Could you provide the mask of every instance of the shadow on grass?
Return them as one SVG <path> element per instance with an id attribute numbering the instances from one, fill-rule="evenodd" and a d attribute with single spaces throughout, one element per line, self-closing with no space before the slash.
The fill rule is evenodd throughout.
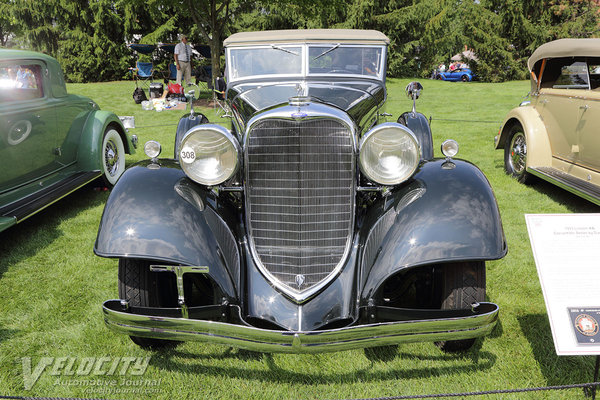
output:
<path id="1" fill-rule="evenodd" d="M 530 186 L 540 193 L 546 195 L 554 201 L 565 206 L 570 211 L 574 213 L 600 213 L 600 207 L 570 192 L 548 182 L 537 178 Z"/>
<path id="2" fill-rule="evenodd" d="M 176 350 L 155 353 L 149 363 L 160 370 L 182 372 L 196 370 L 208 375 L 219 377 L 227 376 L 233 378 L 242 376 L 248 380 L 282 383 L 299 383 L 312 385 L 348 383 L 354 383 L 358 380 L 363 381 L 382 381 L 402 379 L 425 378 L 431 378 L 459 373 L 467 373 L 481 371 L 490 369 L 496 363 L 496 356 L 490 352 L 480 351 L 481 340 L 478 340 L 472 350 L 466 353 L 444 354 L 433 356 L 423 356 L 406 353 L 394 353 L 394 355 L 409 360 L 426 361 L 427 365 L 422 368 L 394 369 L 383 371 L 374 369 L 375 362 L 371 361 L 371 366 L 359 369 L 348 368 L 350 371 L 343 373 L 328 373 L 319 369 L 303 372 L 291 371 L 279 366 L 271 354 L 251 352 L 228 349 L 222 353 L 204 354 L 200 355 Z M 211 360 L 224 360 L 231 359 L 242 361 L 263 361 L 267 368 L 260 370 L 250 370 L 244 367 L 239 368 L 230 366 L 224 367 L 211 364 Z M 441 363 L 446 362 L 450 365 L 431 366 L 430 361 Z M 188 361 L 183 364 L 174 360 L 182 358 Z M 455 365 L 457 360 L 465 362 L 459 366 Z M 393 352 L 391 345 L 387 350 Z"/>
<path id="3" fill-rule="evenodd" d="M 53 242 L 62 235 L 59 226 L 63 220 L 69 219 L 90 208 L 95 207 L 106 202 L 109 192 L 99 191 L 93 189 L 99 186 L 98 181 L 94 181 L 20 223 L 1 233 L 0 234 L 0 279 L 10 264 L 15 264 L 36 254 L 41 252 Z M 90 229 L 97 229 L 97 227 L 90 227 Z"/>
<path id="4" fill-rule="evenodd" d="M 17 330 L 8 329 L 0 328 L 0 342 L 5 341 L 7 340 L 17 332 Z"/>
<path id="5" fill-rule="evenodd" d="M 578 196 L 551 183 L 537 177 L 532 177 L 534 178 L 532 182 L 525 185 L 550 198 L 554 201 L 564 206 L 574 213 L 600 213 L 600 207 Z M 494 166 L 497 169 L 504 169 L 503 161 L 497 161 Z M 514 183 L 516 185 L 522 185 L 524 184 L 518 183 L 515 178 Z"/>
<path id="6" fill-rule="evenodd" d="M 547 381 L 548 385 L 561 385 L 581 382 L 571 382 L 569 378 L 573 377 L 573 373 L 577 371 L 589 371 L 589 377 L 585 382 L 591 382 L 593 377 L 594 365 L 594 358 L 581 356 L 558 356 L 555 351 L 550 325 L 546 314 L 528 314 L 517 318 L 519 322 L 521 329 L 531 346 L 533 354 L 540 367 L 542 373 Z"/>

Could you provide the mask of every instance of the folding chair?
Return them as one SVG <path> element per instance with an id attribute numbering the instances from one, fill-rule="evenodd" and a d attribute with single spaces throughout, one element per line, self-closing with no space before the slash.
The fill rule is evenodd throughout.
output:
<path id="1" fill-rule="evenodd" d="M 173 63 L 172 63 L 168 65 L 169 70 L 169 74 L 167 78 L 169 80 L 176 80 L 177 78 L 177 69 L 175 64 Z"/>
<path id="2" fill-rule="evenodd" d="M 211 74 L 212 68 L 211 66 L 199 66 L 195 71 L 196 76 L 195 79 L 196 84 L 199 88 L 201 92 L 203 90 L 207 91 L 211 90 L 210 85 L 212 73 Z"/>
<path id="3" fill-rule="evenodd" d="M 138 87 L 138 80 L 140 80 L 149 88 L 148 81 L 152 82 L 153 78 L 154 70 L 152 62 L 144 62 L 136 61 L 136 68 L 130 68 L 133 73 L 133 77 L 136 83 L 136 87 Z M 155 45 L 134 43 L 128 45 L 129 48 L 137 53 L 145 54 L 152 57 L 152 55 L 156 47 Z"/>
<path id="4" fill-rule="evenodd" d="M 136 87 L 138 86 L 138 82 L 140 79 L 145 86 L 149 88 L 148 81 L 153 82 L 153 74 L 154 72 L 153 63 L 149 62 L 141 62 L 137 61 L 136 64 L 136 68 L 133 70 L 134 78 L 136 82 Z"/>
<path id="5" fill-rule="evenodd" d="M 226 85 L 224 78 L 220 77 L 215 78 L 215 83 L 213 93 L 213 101 L 215 112 L 218 116 L 219 115 L 223 114 L 223 117 L 229 116 L 228 108 L 226 106 L 224 102 L 225 99 Z"/>

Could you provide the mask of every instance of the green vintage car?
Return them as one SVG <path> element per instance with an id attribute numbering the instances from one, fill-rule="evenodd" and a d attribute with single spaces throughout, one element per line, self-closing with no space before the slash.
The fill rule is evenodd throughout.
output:
<path id="1" fill-rule="evenodd" d="M 20 222 L 89 182 L 102 177 L 108 185 L 114 185 L 125 169 L 125 153 L 134 154 L 137 143 L 136 135 L 130 135 L 114 113 L 100 110 L 95 102 L 83 96 L 68 94 L 60 65 L 53 57 L 34 52 L 0 49 L 0 232 Z"/>

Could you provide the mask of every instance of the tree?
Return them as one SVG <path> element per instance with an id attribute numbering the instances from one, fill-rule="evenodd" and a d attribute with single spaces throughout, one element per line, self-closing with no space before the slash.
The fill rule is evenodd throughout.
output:
<path id="1" fill-rule="evenodd" d="M 246 7 L 244 12 L 237 15 L 230 28 L 231 32 L 248 31 L 255 31 L 289 29 L 307 29 L 330 28 L 338 26 L 346 17 L 345 7 L 347 2 L 343 0 L 316 0 L 308 2 L 301 0 L 272 0 L 254 2 L 252 7 Z"/>
<path id="2" fill-rule="evenodd" d="M 564 37 L 598 37 L 600 0 L 317 0 L 308 2 L 303 0 L 148 0 L 0 0 L 0 43 L 6 45 L 8 37 L 16 37 L 31 48 L 49 53 L 57 57 L 63 65 L 67 79 L 74 81 L 103 80 L 121 78 L 133 60 L 125 45 L 135 40 L 147 43 L 176 42 L 178 33 L 187 33 L 191 43 L 207 43 L 211 49 L 213 78 L 221 75 L 222 40 L 231 33 L 240 31 L 303 28 L 343 28 L 378 29 L 391 39 L 388 72 L 390 76 L 428 76 L 434 67 L 467 47 L 475 51 L 479 60 L 471 63 L 482 80 L 497 81 L 526 77 L 526 61 L 536 47 L 548 41 Z"/>
<path id="3" fill-rule="evenodd" d="M 221 55 L 225 29 L 230 21 L 233 10 L 231 6 L 231 0 L 186 0 L 188 6 L 193 20 L 202 37 L 209 45 L 211 51 L 212 83 L 218 77 L 222 76 L 221 69 L 220 55 Z"/>
<path id="4" fill-rule="evenodd" d="M 48 53 L 57 58 L 62 66 L 67 80 L 76 82 L 99 81 L 122 78 L 130 62 L 130 57 L 124 43 L 125 38 L 123 26 L 123 9 L 112 0 L 97 0 L 92 2 L 84 0 L 47 0 L 43 1 L 25 0 L 11 0 L 13 17 L 22 28 L 22 35 L 30 48 Z"/>
<path id="5" fill-rule="evenodd" d="M 178 34 L 186 33 L 192 43 L 207 43 L 211 50 L 212 82 L 221 75 L 221 54 L 223 50 L 223 41 L 233 18 L 245 12 L 252 3 L 248 0 L 151 0 L 147 2 L 140 0 L 124 0 L 131 4 L 144 4 L 149 15 L 153 17 L 155 22 L 150 29 L 144 31 L 142 41 L 148 43 L 157 43 L 162 41 L 171 42 L 178 41 Z"/>
<path id="6" fill-rule="evenodd" d="M 21 31 L 20 26 L 17 22 L 14 17 L 11 13 L 11 0 L 0 0 L 0 46 L 5 47 L 7 46 L 9 41 L 11 38 L 19 36 Z"/>

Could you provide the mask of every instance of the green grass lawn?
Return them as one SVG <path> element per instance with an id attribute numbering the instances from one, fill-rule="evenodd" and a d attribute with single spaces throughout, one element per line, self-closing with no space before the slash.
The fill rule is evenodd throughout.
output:
<path id="1" fill-rule="evenodd" d="M 90 185 L 0 235 L 0 395 L 130 398 L 167 398 L 333 399 L 476 391 L 591 382 L 594 363 L 593 357 L 557 357 L 524 221 L 524 213 L 598 213 L 600 208 L 544 182 L 525 187 L 503 173 L 503 152 L 493 150 L 493 139 L 505 115 L 529 91 L 529 82 L 523 81 L 498 84 L 449 82 L 422 80 L 424 90 L 417 104 L 418 110 L 431 117 L 437 156 L 442 140 L 453 138 L 461 144 L 457 158 L 470 160 L 479 166 L 490 180 L 499 204 L 510 252 L 504 259 L 487 263 L 487 295 L 501 307 L 500 321 L 494 333 L 465 354 L 445 354 L 432 343 L 405 344 L 379 358 L 367 357 L 362 350 L 315 355 L 256 354 L 216 345 L 186 343 L 171 351 L 151 352 L 140 349 L 124 336 L 113 333 L 104 326 L 100 307 L 104 300 L 117 297 L 117 261 L 95 257 L 92 248 L 108 192 L 96 190 Z M 130 82 L 107 83 L 69 85 L 70 92 L 90 96 L 104 109 L 135 117 L 136 128 L 130 131 L 138 135 L 141 146 L 136 155 L 128 157 L 128 165 L 145 158 L 141 148 L 146 140 L 158 140 L 163 146 L 163 156 L 172 157 L 176 124 L 183 111 L 144 111 L 130 97 L 135 86 Z M 50 369 L 45 370 L 30 391 L 24 389 L 22 357 L 32 357 L 32 369 L 42 357 L 75 357 L 79 360 L 92 357 L 141 357 L 151 357 L 148 369 L 143 376 L 96 375 L 84 376 L 53 375 Z M 389 79 L 387 110 L 395 119 L 413 106 L 403 91 L 409 80 Z M 536 399 L 583 398 L 581 389 L 527 394 L 501 395 L 502 399 Z M 114 384 L 108 392 L 99 392 L 89 383 Z M 200 110 L 212 121 L 224 122 L 209 108 Z M 142 377 L 146 381 L 137 394 L 129 392 Z"/>

